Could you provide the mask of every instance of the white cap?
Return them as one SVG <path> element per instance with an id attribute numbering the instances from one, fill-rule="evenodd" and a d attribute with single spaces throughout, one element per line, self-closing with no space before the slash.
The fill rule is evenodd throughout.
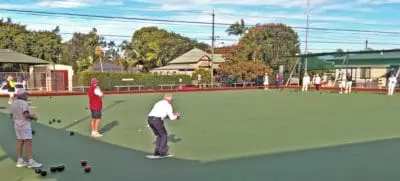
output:
<path id="1" fill-rule="evenodd" d="M 17 95 L 28 94 L 28 92 L 23 88 L 18 88 L 17 90 L 16 88 L 16 93 Z"/>

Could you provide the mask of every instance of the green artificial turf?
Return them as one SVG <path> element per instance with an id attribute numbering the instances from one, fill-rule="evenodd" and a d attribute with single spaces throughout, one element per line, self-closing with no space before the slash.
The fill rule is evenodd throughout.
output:
<path id="1" fill-rule="evenodd" d="M 70 167 L 71 171 L 48 177 L 58 180 L 69 180 L 87 176 L 87 180 L 95 179 L 105 180 L 114 178 L 118 171 L 111 163 L 117 161 L 135 172 L 132 177 L 139 179 L 151 178 L 156 166 L 166 170 L 157 170 L 157 175 L 153 175 L 155 181 L 157 177 L 178 179 L 191 179 L 200 174 L 204 180 L 260 180 L 265 172 L 264 168 L 277 169 L 272 173 L 267 174 L 274 180 L 284 180 L 289 174 L 301 181 L 299 174 L 305 178 L 319 180 L 328 174 L 342 180 L 359 178 L 362 172 L 373 168 L 367 164 L 366 159 L 375 159 L 371 164 L 381 164 L 383 158 L 386 162 L 394 162 L 393 152 L 400 147 L 396 140 L 400 135 L 400 122 L 397 118 L 399 96 L 390 97 L 374 93 L 358 93 L 347 95 L 325 92 L 321 94 L 317 92 L 306 93 L 287 91 L 268 91 L 257 90 L 251 91 L 198 92 L 175 94 L 174 109 L 182 113 L 182 119 L 168 122 L 167 126 L 170 136 L 170 151 L 177 159 L 163 160 L 157 163 L 143 158 L 146 154 L 152 153 L 154 146 L 154 136 L 146 124 L 147 115 L 153 104 L 161 98 L 161 94 L 107 95 L 104 100 L 105 107 L 102 124 L 105 137 L 98 139 L 89 138 L 89 112 L 86 108 L 88 99 L 84 96 L 58 97 L 32 97 L 34 110 L 41 120 L 32 126 L 37 132 L 34 138 L 34 147 L 38 160 L 48 165 L 62 162 Z M 13 161 L 15 142 L 11 123 L 6 114 L 1 117 L 0 134 L 0 144 L 9 155 L 1 159 L 5 152 L 0 152 L 0 176 L 6 169 L 13 173 L 19 173 Z M 79 166 L 80 159 L 88 159 L 95 164 L 94 173 L 85 176 Z M 391 168 L 377 167 L 383 170 L 374 170 L 379 173 L 385 172 L 388 180 L 393 177 Z M 37 180 L 35 175 L 25 170 L 19 176 Z M 376 143 L 361 143 L 387 139 L 384 146 L 370 146 Z M 319 174 L 312 174 L 312 170 L 328 167 L 336 168 L 324 170 Z M 53 118 L 63 122 L 47 124 Z M 69 131 L 74 131 L 77 135 L 69 137 Z M 355 170 L 353 174 L 344 167 Z M 343 174 L 334 175 L 342 170 Z M 105 176 L 106 171 L 112 172 Z M 387 147 L 392 150 L 381 149 Z M 367 179 L 374 178 L 368 175 Z"/>

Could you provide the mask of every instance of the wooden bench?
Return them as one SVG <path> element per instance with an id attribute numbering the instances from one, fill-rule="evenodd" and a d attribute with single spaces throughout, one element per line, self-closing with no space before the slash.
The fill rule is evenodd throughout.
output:
<path id="1" fill-rule="evenodd" d="M 244 87 L 248 86 L 246 85 L 254 86 L 255 82 L 242 82 L 240 83 L 233 83 L 234 87 L 237 87 L 237 85 L 242 85 Z"/>
<path id="2" fill-rule="evenodd" d="M 129 92 L 131 89 L 132 88 L 138 88 L 139 91 L 141 91 L 141 88 L 145 86 L 143 85 L 118 85 L 113 87 L 117 88 L 117 91 L 120 91 L 120 88 L 127 88 Z"/>
<path id="3" fill-rule="evenodd" d="M 72 90 L 79 89 L 81 90 L 81 92 L 85 92 L 85 89 L 89 89 L 91 87 L 89 86 L 77 86 L 72 88 L 74 89 Z"/>
<path id="4" fill-rule="evenodd" d="M 218 82 L 216 82 L 212 85 L 213 84 L 202 84 L 201 83 L 202 87 L 207 88 L 216 88 L 214 87 L 221 88 L 222 86 L 222 84 Z"/>
<path id="5" fill-rule="evenodd" d="M 175 86 L 176 87 L 180 86 L 177 84 L 159 84 L 161 85 L 157 85 L 161 88 L 162 91 L 164 87 L 170 87 L 171 91 L 174 87 Z"/>

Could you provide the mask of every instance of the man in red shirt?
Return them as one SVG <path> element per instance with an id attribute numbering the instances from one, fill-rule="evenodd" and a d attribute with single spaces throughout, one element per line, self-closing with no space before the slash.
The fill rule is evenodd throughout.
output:
<path id="1" fill-rule="evenodd" d="M 102 99 L 104 95 L 98 85 L 98 81 L 96 78 L 92 78 L 90 82 L 91 85 L 90 86 L 88 93 L 90 108 L 92 118 L 91 123 L 91 127 L 92 131 L 91 136 L 96 137 L 102 137 L 103 135 L 98 132 L 101 118 L 102 116 Z"/>

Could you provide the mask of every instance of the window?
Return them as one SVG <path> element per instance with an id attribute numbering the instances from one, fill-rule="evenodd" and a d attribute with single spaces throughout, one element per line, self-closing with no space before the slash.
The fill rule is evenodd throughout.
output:
<path id="1" fill-rule="evenodd" d="M 366 68 L 364 67 L 360 69 L 360 78 L 363 79 L 370 79 L 371 77 L 371 69 L 370 67 Z"/>

